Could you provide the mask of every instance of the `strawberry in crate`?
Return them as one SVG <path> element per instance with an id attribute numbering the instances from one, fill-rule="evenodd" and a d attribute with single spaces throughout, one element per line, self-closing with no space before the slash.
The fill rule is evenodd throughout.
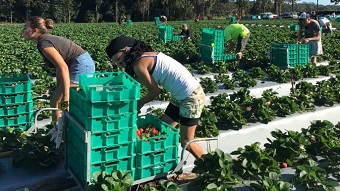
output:
<path id="1" fill-rule="evenodd" d="M 157 130 L 155 126 L 151 124 L 147 125 L 139 127 L 138 128 L 136 132 L 137 138 L 141 140 L 162 135 L 162 132 L 158 131 L 160 130 Z M 147 139 L 146 141 L 148 141 Z"/>

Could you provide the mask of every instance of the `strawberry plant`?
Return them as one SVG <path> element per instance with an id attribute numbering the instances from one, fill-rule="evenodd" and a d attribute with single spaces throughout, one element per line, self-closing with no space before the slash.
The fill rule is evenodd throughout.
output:
<path id="1" fill-rule="evenodd" d="M 270 176 L 264 176 L 262 177 L 254 183 L 252 183 L 250 184 L 251 188 L 252 188 L 257 191 L 288 191 L 292 190 L 293 186 L 292 184 L 288 182 L 284 182 L 281 177 L 280 174 L 274 172 L 270 172 L 269 175 Z"/>
<path id="2" fill-rule="evenodd" d="M 198 74 L 206 74 L 211 73 L 211 69 L 210 66 L 209 66 L 203 62 L 199 62 L 198 64 L 197 62 L 197 66 L 196 64 Z"/>
<path id="3" fill-rule="evenodd" d="M 314 105 L 315 99 L 314 101 L 313 96 L 307 94 L 307 95 L 303 93 L 297 93 L 293 94 L 293 92 L 290 96 L 290 97 L 299 107 L 301 111 L 315 111 L 315 103 Z"/>
<path id="4" fill-rule="evenodd" d="M 228 68 L 226 63 L 220 61 L 215 63 L 214 64 L 212 68 L 212 72 L 218 73 L 222 74 L 220 73 L 228 73 Z"/>
<path id="5" fill-rule="evenodd" d="M 305 78 L 317 78 L 319 75 L 319 71 L 318 67 L 314 64 L 308 64 L 303 71 L 303 74 Z"/>
<path id="6" fill-rule="evenodd" d="M 275 140 L 272 140 L 268 138 L 267 139 L 269 143 L 265 143 L 264 145 L 268 154 L 273 157 L 276 161 L 281 162 L 286 162 L 290 167 L 294 164 L 299 164 L 299 162 L 303 162 L 308 156 L 306 150 L 306 146 L 310 144 L 310 143 L 303 134 L 297 132 L 291 131 L 282 132 L 281 130 L 275 130 L 277 131 L 272 131 L 271 134 L 274 139 Z"/>
<path id="7" fill-rule="evenodd" d="M 133 181 L 131 173 L 126 172 L 122 171 L 114 171 L 113 170 L 111 174 L 106 173 L 108 172 L 102 171 L 104 172 L 95 172 L 93 175 L 93 184 L 88 187 L 88 191 L 113 191 L 111 190 L 120 191 L 124 191 L 127 189 L 132 186 Z"/>
<path id="8" fill-rule="evenodd" d="M 300 110 L 300 109 L 297 103 L 288 96 L 281 96 L 283 97 L 279 97 L 273 100 L 270 105 L 270 108 L 274 110 L 277 116 L 284 117 L 288 115 L 290 115 Z"/>
<path id="9" fill-rule="evenodd" d="M 293 68 L 290 68 L 289 70 L 290 78 L 296 81 L 302 79 L 303 79 L 303 71 L 302 73 L 303 67 L 301 66 L 297 66 Z"/>
<path id="10" fill-rule="evenodd" d="M 270 105 L 270 102 L 275 99 L 277 99 L 278 92 L 274 91 L 271 87 L 270 89 L 267 89 L 262 92 L 261 97 L 264 98 L 268 103 L 269 101 L 268 105 Z"/>
<path id="11" fill-rule="evenodd" d="M 261 69 L 263 68 L 258 67 L 254 67 L 249 70 L 250 74 L 251 77 L 256 78 L 265 78 L 267 77 L 267 73 L 266 72 Z"/>
<path id="12" fill-rule="evenodd" d="M 311 144 L 307 145 L 306 149 L 309 154 L 312 155 L 318 156 L 327 154 L 330 149 L 334 147 L 340 147 L 340 140 L 337 132 L 333 124 L 329 121 L 325 120 L 321 121 L 322 120 L 317 120 L 312 122 L 310 126 L 307 128 L 302 128 L 302 132 L 305 136 L 309 138 Z"/>
<path id="13" fill-rule="evenodd" d="M 244 113 L 244 117 L 248 119 L 256 121 L 267 124 L 269 122 L 275 119 L 276 116 L 275 115 L 274 111 L 269 107 L 268 103 L 269 103 L 266 99 L 262 98 L 254 98 L 252 101 L 251 107 L 249 106 L 250 108 L 245 110 Z"/>
<path id="14" fill-rule="evenodd" d="M 239 87 L 244 87 L 246 88 L 253 87 L 257 84 L 255 80 L 248 75 L 245 71 L 241 70 L 237 69 L 239 70 L 236 70 L 233 74 L 233 78 L 237 83 Z"/>
<path id="15" fill-rule="evenodd" d="M 241 179 L 238 175 L 233 172 L 233 163 L 231 155 L 220 150 L 216 149 L 215 151 L 211 151 L 206 154 L 202 155 L 202 158 L 199 158 L 194 161 L 195 166 L 192 171 L 192 172 L 197 174 L 198 176 L 193 182 L 189 183 L 189 187 L 194 190 L 202 190 L 206 188 L 218 187 L 223 185 L 223 187 L 236 185 Z"/>
<path id="16" fill-rule="evenodd" d="M 225 129 L 226 130 L 231 129 L 238 130 L 242 128 L 242 126 L 246 124 L 246 120 L 245 119 L 242 115 L 242 110 L 240 106 L 236 103 L 227 98 L 229 96 L 226 94 L 219 94 L 217 97 L 213 96 L 209 99 L 211 99 L 211 104 L 209 107 L 210 111 L 214 112 L 216 115 L 218 123 L 217 124 L 221 129 Z"/>
<path id="17" fill-rule="evenodd" d="M 216 125 L 217 121 L 217 119 L 215 115 L 215 113 L 209 111 L 208 108 L 204 107 L 199 121 L 196 129 L 195 136 L 198 137 L 215 137 L 219 135 L 219 132 Z"/>
<path id="18" fill-rule="evenodd" d="M 229 79 L 229 75 L 223 73 L 219 73 L 213 76 L 215 80 L 216 83 L 220 83 L 224 82 L 225 79 Z"/>
<path id="19" fill-rule="evenodd" d="M 48 131 L 45 129 L 39 129 L 36 134 L 32 134 L 25 139 L 21 148 L 13 152 L 13 161 L 12 163 L 14 167 L 21 168 L 44 168 L 56 164 L 61 161 L 62 157 L 62 151 L 55 148 L 55 143 L 50 141 L 50 136 L 46 136 Z"/>
<path id="20" fill-rule="evenodd" d="M 293 184 L 294 184 L 303 188 L 303 189 L 310 190 L 331 190 L 335 191 L 336 189 L 335 187 L 339 186 L 339 183 L 335 181 L 327 180 L 326 181 L 327 175 L 326 170 L 314 164 L 306 164 L 308 165 L 303 165 L 297 166 L 297 174 L 295 178 L 293 180 Z"/>
<path id="21" fill-rule="evenodd" d="M 208 77 L 204 78 L 200 78 L 200 83 L 204 91 L 204 92 L 208 93 L 212 93 L 217 92 L 217 85 L 215 81 Z"/>
<path id="22" fill-rule="evenodd" d="M 16 128 L 12 128 L 8 127 L 6 128 L 0 128 L 0 141 L 1 139 L 0 146 L 0 152 L 10 151 L 11 150 L 15 150 L 22 147 L 22 145 L 27 136 L 22 129 Z"/>
<path id="23" fill-rule="evenodd" d="M 271 172 L 280 173 L 279 165 L 278 162 L 267 153 L 263 151 L 260 147 L 260 143 L 256 141 L 256 143 L 249 145 L 248 145 L 243 148 L 239 148 L 235 151 L 231 152 L 232 155 L 238 155 L 237 159 L 235 159 L 234 164 L 235 162 L 234 170 L 238 175 L 244 179 L 259 180 L 263 176 L 269 176 L 270 171 Z"/>
<path id="24" fill-rule="evenodd" d="M 314 104 L 318 106 L 333 106 L 336 102 L 336 98 L 332 90 L 330 81 L 322 80 L 324 81 L 319 81 L 315 86 L 315 90 L 313 96 L 314 100 L 315 100 Z"/>
<path id="25" fill-rule="evenodd" d="M 285 70 L 279 68 L 279 67 L 272 65 L 271 65 L 265 69 L 266 72 L 271 81 L 274 81 L 280 83 L 285 83 L 290 81 L 290 74 Z"/>
<path id="26" fill-rule="evenodd" d="M 223 84 L 223 88 L 225 89 L 229 89 L 234 90 L 237 86 L 237 82 L 233 79 L 225 78 L 225 80 L 224 78 L 222 82 Z"/>

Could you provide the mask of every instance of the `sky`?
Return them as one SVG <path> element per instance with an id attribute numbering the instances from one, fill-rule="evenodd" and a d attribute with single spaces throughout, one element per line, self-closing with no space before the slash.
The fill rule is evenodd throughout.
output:
<path id="1" fill-rule="evenodd" d="M 319 2 L 319 5 L 334 5 L 334 3 L 330 3 L 330 0 L 319 0 L 318 4 Z M 317 4 L 317 0 L 303 0 L 299 2 L 312 2 L 316 4 Z"/>

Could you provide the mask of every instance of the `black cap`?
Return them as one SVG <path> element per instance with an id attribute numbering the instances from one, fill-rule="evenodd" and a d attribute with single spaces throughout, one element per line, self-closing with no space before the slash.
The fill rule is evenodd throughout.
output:
<path id="1" fill-rule="evenodd" d="M 117 37 L 112 40 L 111 40 L 110 44 L 106 47 L 106 53 L 109 57 L 110 58 L 122 49 L 126 47 L 130 47 L 134 45 L 136 41 L 134 38 L 123 35 L 118 37 Z"/>

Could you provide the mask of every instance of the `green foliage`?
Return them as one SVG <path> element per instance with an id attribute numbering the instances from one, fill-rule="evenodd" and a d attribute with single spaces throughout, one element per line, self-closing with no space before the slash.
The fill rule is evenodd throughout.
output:
<path id="1" fill-rule="evenodd" d="M 215 81 L 208 77 L 204 78 L 200 78 L 200 83 L 204 91 L 204 92 L 209 93 L 213 93 L 218 91 L 217 88 L 217 83 Z"/>
<path id="2" fill-rule="evenodd" d="M 234 170 L 238 175 L 244 179 L 260 180 L 262 176 L 269 176 L 270 171 L 271 172 L 280 173 L 278 162 L 267 153 L 263 151 L 260 147 L 260 144 L 261 143 L 257 142 L 250 145 L 247 145 L 243 148 L 239 148 L 235 151 L 230 154 L 234 155 L 238 155 L 237 159 L 233 162 L 235 163 Z"/>
<path id="3" fill-rule="evenodd" d="M 236 103 L 227 98 L 229 96 L 226 94 L 220 94 L 216 97 L 212 96 L 211 99 L 211 104 L 209 107 L 210 111 L 214 112 L 216 114 L 217 120 L 218 121 L 217 125 L 219 128 L 227 130 L 230 129 L 238 130 L 242 128 L 242 126 L 246 124 L 246 120 L 245 119 L 242 115 L 242 110 L 240 106 Z"/>
<path id="4" fill-rule="evenodd" d="M 310 143 L 303 134 L 297 132 L 291 131 L 282 132 L 281 130 L 277 130 L 271 132 L 272 137 L 276 139 L 272 140 L 268 138 L 267 139 L 269 143 L 265 143 L 264 145 L 266 149 L 266 152 L 276 160 L 276 161 L 281 162 L 287 162 L 289 166 L 292 166 L 293 164 L 297 164 L 307 158 L 308 158 L 308 156 L 306 152 L 306 146 L 311 144 Z"/>
<path id="5" fill-rule="evenodd" d="M 231 188 L 230 186 L 236 185 L 241 179 L 233 172 L 233 164 L 231 155 L 220 150 L 216 149 L 217 150 L 209 152 L 201 156 L 203 157 L 194 161 L 195 166 L 191 172 L 198 174 L 198 177 L 194 181 L 189 184 L 189 186 L 194 188 L 194 190 L 205 190 L 203 189 L 209 190 L 223 185 L 224 188 Z"/>
<path id="6" fill-rule="evenodd" d="M 104 172 L 95 172 L 93 175 L 93 184 L 88 187 L 88 191 L 124 191 L 132 185 L 133 181 L 131 173 L 129 173 L 122 171 L 114 171 L 113 170 L 111 174 L 106 173 L 108 172 L 102 171 Z"/>
<path id="7" fill-rule="evenodd" d="M 302 186 L 302 188 L 309 190 L 319 190 L 336 191 L 335 187 L 339 186 L 339 183 L 335 181 L 330 181 L 326 180 L 327 175 L 326 171 L 318 166 L 311 164 L 307 165 L 303 165 L 297 166 L 297 175 L 293 180 L 294 184 Z"/>
<path id="8" fill-rule="evenodd" d="M 204 107 L 198 124 L 196 128 L 195 135 L 197 137 L 215 137 L 219 135 L 219 132 L 216 125 L 217 121 L 217 119 L 215 115 L 215 113 L 211 112 L 208 108 Z"/>
<path id="9" fill-rule="evenodd" d="M 258 67 L 254 67 L 249 70 L 250 72 L 250 76 L 254 78 L 263 78 L 267 77 L 267 73 L 266 72 L 261 69 L 263 68 Z"/>
<path id="10" fill-rule="evenodd" d="M 259 191 L 290 191 L 293 187 L 293 185 L 292 184 L 288 182 L 284 182 L 281 178 L 280 174 L 278 174 L 274 172 L 270 172 L 269 175 L 270 176 L 265 176 L 255 182 L 250 184 L 253 189 Z"/>

